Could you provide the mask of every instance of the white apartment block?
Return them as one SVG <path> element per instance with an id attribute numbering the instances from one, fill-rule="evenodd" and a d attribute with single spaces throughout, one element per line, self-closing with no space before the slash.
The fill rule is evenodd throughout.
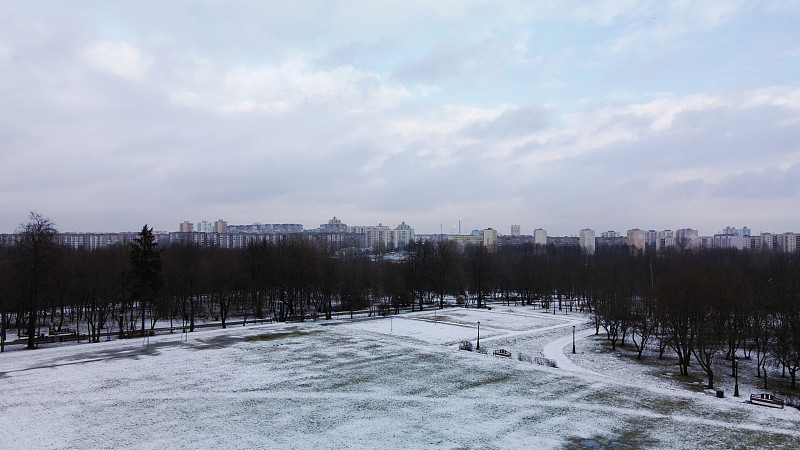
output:
<path id="1" fill-rule="evenodd" d="M 579 240 L 579 244 L 582 249 L 588 254 L 594 254 L 595 250 L 595 234 L 594 230 L 588 229 L 589 228 L 580 230 Z"/>
<path id="2" fill-rule="evenodd" d="M 537 245 L 547 245 L 547 234 L 546 230 L 539 228 L 538 228 L 534 230 L 533 238 L 534 236 L 534 244 Z"/>
<path id="3" fill-rule="evenodd" d="M 676 244 L 685 246 L 685 248 L 697 248 L 698 244 L 699 232 L 696 230 L 689 228 L 684 228 L 676 231 L 675 234 Z"/>
<path id="4" fill-rule="evenodd" d="M 204 220 L 198 222 L 196 231 L 202 233 L 210 233 L 214 232 L 214 228 L 212 223 L 208 221 Z"/>
<path id="5" fill-rule="evenodd" d="M 356 226 L 348 227 L 349 233 L 359 234 L 364 236 L 365 246 L 373 249 L 382 247 L 395 248 L 407 245 L 415 239 L 414 229 L 403 222 L 394 229 L 391 229 L 387 226 L 380 224 L 377 226 Z"/>
<path id="6" fill-rule="evenodd" d="M 656 232 L 656 239 L 655 241 L 656 251 L 661 251 L 667 248 L 672 247 L 676 245 L 676 235 L 674 231 L 670 230 L 664 230 Z"/>

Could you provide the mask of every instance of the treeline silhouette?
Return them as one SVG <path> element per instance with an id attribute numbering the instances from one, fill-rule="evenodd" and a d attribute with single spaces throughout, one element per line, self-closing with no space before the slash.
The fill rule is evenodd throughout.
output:
<path id="1" fill-rule="evenodd" d="M 800 259 L 797 254 L 744 252 L 733 249 L 669 249 L 664 253 L 642 252 L 626 247 L 599 247 L 593 255 L 583 253 L 579 248 L 529 245 L 501 247 L 494 252 L 482 246 L 459 247 L 451 241 L 411 243 L 400 259 L 316 244 L 300 236 L 289 235 L 275 243 L 256 242 L 243 249 L 203 248 L 186 244 L 159 249 L 146 225 L 134 244 L 84 252 L 54 245 L 54 230 L 48 220 L 33 214 L 18 246 L 0 248 L 0 307 L 3 343 L 10 327 L 28 336 L 30 348 L 40 327 L 80 325 L 96 343 L 105 329 L 124 337 L 140 335 L 163 320 L 192 331 L 198 318 L 220 321 L 224 327 L 229 318 L 289 320 L 330 319 L 333 313 L 369 309 L 375 314 L 396 313 L 402 308 L 444 307 L 447 302 L 483 308 L 488 300 L 519 303 L 549 310 L 590 311 L 597 333 L 604 329 L 613 349 L 631 343 L 641 358 L 645 348 L 654 349 L 661 358 L 674 353 L 681 373 L 687 376 L 691 360 L 697 361 L 713 388 L 715 360 L 737 358 L 755 359 L 757 375 L 766 381 L 767 367 L 777 365 L 789 373 L 793 389 L 800 364 Z"/>

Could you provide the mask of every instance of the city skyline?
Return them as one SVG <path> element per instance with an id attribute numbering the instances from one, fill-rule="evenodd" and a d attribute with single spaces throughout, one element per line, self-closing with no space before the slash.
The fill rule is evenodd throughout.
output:
<path id="1" fill-rule="evenodd" d="M 460 234 L 468 234 L 475 230 L 494 229 L 501 235 L 513 235 L 515 226 L 519 226 L 521 235 L 533 236 L 535 231 L 539 229 L 546 231 L 549 236 L 579 236 L 582 229 L 590 229 L 599 234 L 608 231 L 615 231 L 623 234 L 628 231 L 636 229 L 646 230 L 668 230 L 691 229 L 698 230 L 699 234 L 706 236 L 717 234 L 725 234 L 726 228 L 735 228 L 742 226 L 755 234 L 766 233 L 783 233 L 800 231 L 796 228 L 782 229 L 761 229 L 757 227 L 751 227 L 746 220 L 731 224 L 721 224 L 715 228 L 703 229 L 685 225 L 675 225 L 668 227 L 625 226 L 617 228 L 605 228 L 582 225 L 576 225 L 571 228 L 550 228 L 544 224 L 528 223 L 511 223 L 504 227 L 493 225 L 489 220 L 488 225 L 479 227 L 467 226 L 471 223 L 465 220 L 461 225 Z M 190 223 L 193 227 L 192 231 L 197 231 L 197 225 L 201 222 L 208 222 L 213 227 L 218 220 L 224 221 L 226 225 L 239 226 L 245 226 L 259 224 L 298 224 L 302 226 L 304 231 L 313 230 L 324 224 L 325 220 L 318 223 L 308 224 L 293 220 L 257 220 L 246 222 L 236 223 L 220 218 L 213 219 L 209 217 L 182 221 L 163 227 L 152 225 L 152 222 L 144 221 L 130 229 L 102 229 L 92 225 L 78 229 L 65 229 L 59 226 L 58 222 L 55 218 L 42 214 L 46 218 L 52 221 L 60 233 L 117 233 L 138 232 L 144 224 L 157 231 L 168 232 L 183 231 L 181 227 L 184 223 Z M 419 228 L 409 223 L 420 234 L 424 235 L 437 234 L 459 234 L 459 222 L 447 228 L 443 223 L 441 228 L 428 230 Z M 344 220 L 346 226 L 367 226 L 384 225 L 393 229 L 399 225 L 409 222 L 401 219 L 396 222 L 384 222 L 377 220 L 357 224 Z M 8 230 L 0 230 L 0 234 L 13 234 L 18 232 L 20 228 L 28 219 L 27 214 L 16 226 Z M 343 220 L 340 216 L 331 216 L 338 219 Z"/>
<path id="2" fill-rule="evenodd" d="M 695 228 L 706 236 L 730 225 L 779 233 L 797 229 L 800 197 L 800 77 L 800 6 L 785 2 L 712 1 L 708 2 L 474 2 L 309 2 L 294 5 L 244 1 L 224 6 L 214 2 L 101 4 L 90 2 L 11 3 L 0 6 L 0 139 L 0 233 L 14 233 L 33 210 L 53 220 L 60 231 L 137 231 L 143 224 L 168 231 L 184 220 L 225 220 L 232 224 L 291 222 L 316 226 L 334 215 L 351 224 L 412 224 L 419 234 L 449 233 L 461 222 L 463 230 L 493 228 L 506 235 L 517 224 L 525 235 L 540 227 L 552 235 L 577 235 L 581 229 L 606 230 Z"/>
<path id="3" fill-rule="evenodd" d="M 367 227 L 383 227 L 389 229 L 416 228 L 411 224 L 404 222 L 387 224 L 382 222 L 351 224 L 343 221 L 341 217 L 334 216 L 327 221 L 315 226 L 288 220 L 275 222 L 265 221 L 255 221 L 248 223 L 229 223 L 223 218 L 214 219 L 183 220 L 174 227 L 159 228 L 144 224 L 158 233 L 192 232 L 199 233 L 267 233 L 288 234 L 306 232 L 356 232 L 346 230 L 361 229 Z M 596 233 L 597 237 L 623 237 L 631 231 L 653 232 L 658 231 L 679 232 L 691 231 L 696 236 L 707 236 L 732 234 L 745 235 L 796 233 L 796 230 L 755 230 L 747 225 L 737 229 L 737 225 L 727 225 L 708 232 L 685 226 L 664 228 L 625 227 L 617 229 L 602 229 L 589 226 L 564 233 L 551 231 L 547 227 L 532 225 L 510 224 L 506 230 L 492 225 L 479 228 L 469 227 L 464 224 L 457 224 L 448 230 L 443 227 L 437 231 L 416 231 L 416 235 L 464 235 L 489 229 L 496 231 L 498 235 L 535 237 L 539 230 L 549 236 L 558 236 L 579 237 L 585 231 Z M 140 229 L 128 230 L 100 230 L 96 229 L 70 230 L 59 229 L 51 218 L 45 217 L 56 225 L 58 233 L 99 234 L 138 233 Z M 257 225 L 261 228 L 268 228 L 273 231 L 258 231 L 253 228 Z M 0 232 L 0 234 L 15 234 L 21 230 L 16 229 L 10 232 Z M 272 230 L 279 226 L 281 230 Z M 325 229 L 332 226 L 335 228 Z"/>

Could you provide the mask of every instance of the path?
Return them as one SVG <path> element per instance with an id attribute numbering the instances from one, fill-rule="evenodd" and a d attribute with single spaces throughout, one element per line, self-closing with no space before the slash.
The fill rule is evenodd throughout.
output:
<path id="1" fill-rule="evenodd" d="M 608 378 L 606 376 L 574 364 L 565 352 L 564 347 L 572 344 L 573 340 L 572 332 L 567 335 L 556 339 L 546 344 L 543 349 L 543 355 L 547 358 L 555 361 L 558 368 L 573 372 L 600 377 Z M 576 343 L 579 340 L 595 334 L 594 328 L 576 329 L 574 338 Z M 575 321 L 575 325 L 581 324 L 583 323 Z M 566 323 L 565 327 L 571 325 Z"/>

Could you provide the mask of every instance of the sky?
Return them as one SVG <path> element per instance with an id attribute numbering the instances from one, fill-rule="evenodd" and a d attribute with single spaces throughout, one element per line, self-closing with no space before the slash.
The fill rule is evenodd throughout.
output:
<path id="1" fill-rule="evenodd" d="M 800 4 L 789 1 L 484 1 L 478 0 L 396 1 L 75 1 L 0 2 L 0 233 L 13 233 L 33 210 L 52 220 L 60 231 L 138 231 L 145 223 L 157 230 L 176 231 L 180 222 L 225 219 L 229 224 L 300 223 L 310 230 L 336 216 L 348 225 L 409 224 L 420 234 L 492 227 L 506 235 L 518 223 L 524 235 L 542 227 L 551 235 L 575 235 L 583 228 L 605 230 L 693 228 L 708 236 L 729 225 L 773 232 L 800 231 Z"/>

